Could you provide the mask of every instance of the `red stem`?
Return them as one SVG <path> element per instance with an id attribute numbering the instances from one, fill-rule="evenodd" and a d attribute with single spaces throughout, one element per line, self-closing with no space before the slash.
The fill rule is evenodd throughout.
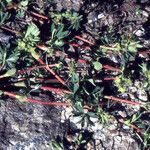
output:
<path id="1" fill-rule="evenodd" d="M 118 72 L 122 72 L 122 70 L 108 65 L 103 65 L 103 68 L 107 70 L 118 71 Z"/>
<path id="2" fill-rule="evenodd" d="M 46 68 L 47 66 L 52 67 L 56 67 L 58 65 L 56 64 L 51 64 L 51 65 L 37 66 L 28 68 L 24 70 L 20 70 L 16 73 L 23 73 L 37 69 L 42 68 Z"/>
<path id="3" fill-rule="evenodd" d="M 57 79 L 53 79 L 41 78 L 35 78 L 35 80 L 43 81 L 47 81 L 53 83 L 58 83 L 56 82 L 60 83 L 59 82 Z"/>
<path id="4" fill-rule="evenodd" d="M 42 50 L 47 51 L 48 49 L 49 48 L 44 45 L 37 45 L 37 49 L 38 48 Z"/>
<path id="5" fill-rule="evenodd" d="M 31 11 L 29 13 L 37 17 L 47 20 L 49 20 L 48 17 L 45 16 Z"/>
<path id="6" fill-rule="evenodd" d="M 107 77 L 102 80 L 108 81 L 111 80 L 116 80 L 116 77 Z"/>
<path id="7" fill-rule="evenodd" d="M 78 59 L 78 63 L 82 63 L 87 64 L 89 62 L 87 60 L 83 59 Z"/>
<path id="8" fill-rule="evenodd" d="M 150 52 L 150 50 L 146 50 L 148 51 L 143 51 L 137 52 L 140 54 L 149 54 Z"/>
<path id="9" fill-rule="evenodd" d="M 21 32 L 13 30 L 7 27 L 3 26 L 0 27 L 0 28 L 10 32 L 13 33 L 15 33 L 17 35 L 21 35 Z"/>
<path id="10" fill-rule="evenodd" d="M 128 126 L 130 126 L 134 129 L 139 133 L 142 133 L 142 129 L 135 125 L 131 124 Z M 119 123 L 120 122 L 124 124 L 126 124 L 124 120 L 123 119 L 119 119 Z"/>
<path id="11" fill-rule="evenodd" d="M 27 98 L 27 101 L 30 102 L 44 105 L 55 106 L 73 106 L 69 103 L 59 102 L 45 102 L 33 99 L 29 98 Z"/>
<path id="12" fill-rule="evenodd" d="M 48 91 L 52 91 L 57 93 L 60 94 L 64 94 L 64 93 L 68 94 L 72 94 L 73 93 L 69 91 L 64 89 L 51 87 L 42 86 L 41 88 L 40 86 L 40 89 Z"/>
<path id="13" fill-rule="evenodd" d="M 48 65 L 45 67 L 51 74 L 53 74 L 58 81 L 60 81 L 60 83 L 63 83 L 61 84 L 66 85 L 65 81 L 64 81 L 51 69 L 50 69 Z M 44 61 L 40 58 L 37 60 L 43 65 L 45 65 Z"/>
<path id="14" fill-rule="evenodd" d="M 24 100 L 28 102 L 30 102 L 44 105 L 55 106 L 71 106 L 71 103 L 57 102 L 45 102 L 37 100 L 30 98 L 25 98 Z M 16 97 L 20 97 L 21 99 L 21 96 L 11 92 L 8 92 L 4 91 L 4 94 L 13 98 L 19 99 Z"/>
<path id="15" fill-rule="evenodd" d="M 141 107 L 142 103 L 138 102 L 132 102 L 134 101 L 124 99 L 118 98 L 111 96 L 104 96 L 104 98 L 108 99 L 122 103 L 124 103 L 134 105 L 140 105 Z"/>
<path id="16" fill-rule="evenodd" d="M 83 41 L 91 45 L 95 45 L 95 44 L 85 39 L 80 36 L 75 36 L 75 38 Z"/>

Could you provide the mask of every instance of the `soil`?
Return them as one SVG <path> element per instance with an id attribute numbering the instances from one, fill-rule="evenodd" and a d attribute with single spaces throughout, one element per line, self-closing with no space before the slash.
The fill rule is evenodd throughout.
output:
<path id="1" fill-rule="evenodd" d="M 116 122 L 112 122 L 108 127 L 95 123 L 97 125 L 92 128 L 83 128 L 78 124 L 76 119 L 72 118 L 71 114 L 69 114 L 72 109 L 71 107 L 67 108 L 38 105 L 30 103 L 22 103 L 8 98 L 7 101 L 1 101 L 0 114 L 0 150 L 48 150 L 52 150 L 51 140 L 55 139 L 65 144 L 65 150 L 75 150 L 75 148 L 72 146 L 77 136 L 82 132 L 87 138 L 88 143 L 86 147 L 84 144 L 76 149 L 83 150 L 85 149 L 90 150 L 140 150 L 138 140 L 132 136 L 132 129 L 125 125 L 120 124 Z M 131 32 L 137 35 L 146 47 L 150 47 L 150 0 L 100 0 L 102 1 L 94 0 L 54 0 L 52 4 L 45 3 L 41 0 L 35 0 L 38 6 L 31 7 L 31 9 L 37 10 L 44 6 L 44 10 L 50 9 L 52 11 L 57 11 L 61 12 L 67 10 L 73 10 L 84 16 L 83 17 L 83 26 L 80 35 L 97 44 L 101 44 L 99 37 L 104 35 L 108 26 L 112 26 L 117 32 Z M 140 108 L 125 107 L 127 106 L 122 107 L 119 105 L 111 108 L 111 114 L 116 113 L 114 110 L 118 107 L 118 114 L 123 117 L 130 116 L 136 112 Z M 15 36 L 5 31 L 0 29 L 0 42 L 6 46 L 11 43 L 15 43 L 13 42 Z M 10 28 L 14 28 L 15 23 L 15 30 L 21 31 L 24 25 L 24 21 L 15 19 L 15 20 L 7 24 Z M 49 95 L 45 93 L 41 94 L 37 96 L 36 95 L 32 98 L 48 100 L 52 98 L 63 100 L 62 96 L 57 98 L 55 94 Z M 92 73 L 88 65 L 84 65 L 84 69 L 80 70 L 82 76 L 93 74 Z M 103 92 L 109 93 L 111 89 L 111 83 L 106 83 L 105 87 L 109 87 Z M 106 58 L 101 62 L 104 64 L 109 63 L 113 66 L 113 62 L 112 62 Z M 89 56 L 82 56 L 89 61 L 91 60 L 91 56 L 89 52 Z M 112 56 L 111 60 L 115 60 L 119 65 L 119 59 Z M 146 124 L 150 125 L 148 119 L 143 119 Z M 124 29 L 128 23 L 128 30 Z M 71 51 L 68 55 L 70 57 L 72 53 Z M 138 10 L 140 10 L 139 14 L 137 16 Z M 63 115 L 65 110 L 67 114 Z M 147 113 L 148 118 L 150 115 Z M 80 62 L 78 65 L 80 68 Z"/>

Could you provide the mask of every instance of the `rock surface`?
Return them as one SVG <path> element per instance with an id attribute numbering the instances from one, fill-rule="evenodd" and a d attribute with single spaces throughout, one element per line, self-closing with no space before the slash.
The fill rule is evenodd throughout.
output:
<path id="1" fill-rule="evenodd" d="M 0 115 L 0 150 L 27 150 L 25 149 L 32 150 L 40 150 L 38 149 L 44 150 L 51 149 L 50 141 L 58 136 L 62 138 L 63 137 L 65 132 L 66 132 L 66 128 L 64 128 L 63 124 L 60 123 L 60 117 L 59 111 L 57 108 L 53 107 L 48 107 L 40 105 L 23 103 L 24 104 L 16 102 L 18 101 L 8 99 L 6 102 L 2 101 L 1 100 Z"/>

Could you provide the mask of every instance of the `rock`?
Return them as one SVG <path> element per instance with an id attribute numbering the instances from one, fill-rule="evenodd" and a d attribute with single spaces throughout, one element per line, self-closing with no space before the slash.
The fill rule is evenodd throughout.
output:
<path id="1" fill-rule="evenodd" d="M 149 17 L 149 13 L 145 11 L 142 12 L 143 16 L 148 17 Z"/>
<path id="2" fill-rule="evenodd" d="M 125 111 L 118 111 L 118 113 L 120 116 L 124 118 L 128 116 L 127 115 Z"/>
<path id="3" fill-rule="evenodd" d="M 143 28 L 140 29 L 134 32 L 135 35 L 139 36 L 139 37 L 144 35 L 145 33 Z"/>
<path id="4" fill-rule="evenodd" d="M 72 116 L 72 111 L 73 111 L 72 107 L 69 107 L 65 108 L 63 111 L 62 109 L 61 116 L 61 122 L 63 123 L 67 120 Z"/>
<path id="5" fill-rule="evenodd" d="M 62 138 L 67 128 L 63 128 L 63 124 L 60 123 L 60 119 L 59 110 L 54 107 L 48 107 L 41 105 L 36 105 L 27 103 L 19 103 L 16 101 L 8 99 L 5 103 L 1 103 L 0 114 L 0 149 L 3 150 L 7 149 L 14 150 L 28 149 L 35 150 L 40 150 L 38 149 L 44 150 L 51 149 L 50 140 L 58 136 Z"/>
<path id="6" fill-rule="evenodd" d="M 93 138 L 96 140 L 100 140 L 105 141 L 106 138 L 104 133 L 100 130 L 96 131 L 93 135 Z"/>
<path id="7" fill-rule="evenodd" d="M 115 142 L 119 142 L 119 144 L 122 140 L 122 137 L 120 136 L 115 136 L 114 139 Z"/>
<path id="8" fill-rule="evenodd" d="M 83 3 L 83 1 L 81 0 L 56 0 L 57 6 L 56 10 L 57 9 L 59 11 L 63 10 L 61 9 L 68 10 L 72 10 L 79 11 L 80 8 Z"/>
<path id="9" fill-rule="evenodd" d="M 12 37 L 14 36 L 7 35 L 1 32 L 0 33 L 0 42 L 3 43 L 3 44 L 8 46 L 10 39 L 14 38 Z"/>
<path id="10" fill-rule="evenodd" d="M 100 19 L 104 17 L 105 17 L 103 13 L 98 14 L 98 17 L 96 18 Z"/>
<path id="11" fill-rule="evenodd" d="M 145 9 L 146 11 L 150 12 L 150 7 L 148 6 L 146 6 Z"/>
<path id="12" fill-rule="evenodd" d="M 140 100 L 144 101 L 148 101 L 148 99 L 147 95 L 145 91 L 140 89 L 140 90 L 137 91 L 137 96 Z"/>

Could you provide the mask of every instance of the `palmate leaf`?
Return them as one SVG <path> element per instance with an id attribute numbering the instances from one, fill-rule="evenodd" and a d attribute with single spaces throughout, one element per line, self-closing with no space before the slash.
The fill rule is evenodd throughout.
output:
<path id="1" fill-rule="evenodd" d="M 57 30 L 57 34 L 56 35 L 58 39 L 62 39 L 68 36 L 69 34 L 69 32 L 68 31 L 64 31 L 64 25 L 61 24 L 61 26 L 60 24 Z"/>
<path id="2" fill-rule="evenodd" d="M 7 3 L 11 3 L 13 1 L 11 0 L 6 0 Z"/>
<path id="3" fill-rule="evenodd" d="M 63 144 L 54 140 L 52 141 L 51 142 L 52 146 L 54 150 L 64 150 L 63 145 Z"/>
<path id="4" fill-rule="evenodd" d="M 101 62 L 96 61 L 92 62 L 95 70 L 100 71 L 102 68 L 102 64 L 100 63 Z"/>
<path id="5" fill-rule="evenodd" d="M 4 24 L 6 20 L 10 18 L 10 14 L 7 12 L 3 13 L 5 12 L 0 11 L 0 25 L 3 25 Z"/>
<path id="6" fill-rule="evenodd" d="M 40 32 L 37 26 L 33 23 L 31 23 L 28 27 L 26 32 L 25 37 L 26 38 L 30 36 L 36 37 L 39 36 Z"/>
<path id="7" fill-rule="evenodd" d="M 15 75 L 16 71 L 16 70 L 17 69 L 13 68 L 9 70 L 4 74 L 3 73 L 2 77 L 10 77 Z"/>
<path id="8" fill-rule="evenodd" d="M 5 48 L 0 46 L 0 66 L 1 64 L 3 68 L 4 67 L 7 69 L 11 68 L 15 68 L 15 66 L 19 58 L 20 53 L 17 51 L 10 52 L 9 50 Z"/>
<path id="9" fill-rule="evenodd" d="M 29 1 L 27 0 L 22 0 L 20 3 L 21 6 L 26 7 L 28 5 Z"/>

